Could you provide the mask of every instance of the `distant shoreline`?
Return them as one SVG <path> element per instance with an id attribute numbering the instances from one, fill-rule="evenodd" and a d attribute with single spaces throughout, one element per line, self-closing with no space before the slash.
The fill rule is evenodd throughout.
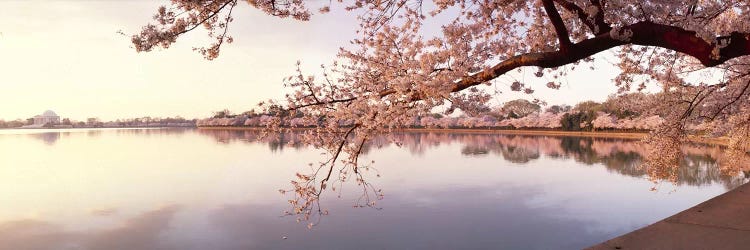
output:
<path id="1" fill-rule="evenodd" d="M 24 127 L 4 128 L 0 128 L 0 130 L 14 130 L 12 129 L 19 130 L 57 130 L 80 129 L 116 129 L 123 128 L 121 129 L 142 128 L 198 128 L 195 126 L 133 126 L 115 127 L 107 126 L 105 127 L 47 127 L 49 128 L 41 127 L 38 128 L 34 127 L 30 127 L 22 128 Z"/>

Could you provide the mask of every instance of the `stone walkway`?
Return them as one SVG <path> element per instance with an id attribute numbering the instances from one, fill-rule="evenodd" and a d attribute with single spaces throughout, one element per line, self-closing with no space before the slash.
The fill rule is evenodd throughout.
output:
<path id="1" fill-rule="evenodd" d="M 588 248 L 590 249 L 750 249 L 750 182 L 739 187 L 656 223 Z"/>

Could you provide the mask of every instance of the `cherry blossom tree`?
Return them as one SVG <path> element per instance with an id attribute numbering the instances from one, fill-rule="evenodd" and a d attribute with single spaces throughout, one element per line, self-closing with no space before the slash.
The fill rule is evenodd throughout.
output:
<path id="1" fill-rule="evenodd" d="M 258 116 L 247 119 L 243 125 L 246 126 L 256 127 L 260 125 L 260 117 L 256 117 Z"/>
<path id="2" fill-rule="evenodd" d="M 441 118 L 440 119 L 438 122 L 439 126 L 443 128 L 449 128 L 457 126 L 457 122 L 455 118 L 447 117 L 448 116 Z"/>
<path id="3" fill-rule="evenodd" d="M 439 119 L 437 119 L 431 116 L 426 116 L 428 117 L 422 117 L 420 120 L 420 125 L 423 127 L 435 127 L 438 123 Z"/>
<path id="4" fill-rule="evenodd" d="M 598 112 L 596 119 L 593 120 L 592 123 L 594 129 L 612 129 L 617 127 L 616 124 L 617 119 L 609 114 L 607 113 L 600 112 L 599 114 Z"/>
<path id="5" fill-rule="evenodd" d="M 558 80 L 574 66 L 598 66 L 591 56 L 604 51 L 612 51 L 619 60 L 613 60 L 623 72 L 614 80 L 621 92 L 644 89 L 651 84 L 662 88 L 662 96 L 649 110 L 666 113 L 665 120 L 648 141 L 652 146 L 646 165 L 653 176 L 669 178 L 682 156 L 678 146 L 687 140 L 687 124 L 718 120 L 724 121 L 737 132 L 729 134 L 735 142 L 748 142 L 747 124 L 750 119 L 750 62 L 746 56 L 750 53 L 750 2 L 743 0 L 706 0 L 678 1 L 656 0 L 629 1 L 621 0 L 504 0 L 490 1 L 468 0 L 434 0 L 430 3 L 419 0 L 346 0 L 317 2 L 297 0 L 171 0 L 171 4 L 157 10 L 154 20 L 131 38 L 136 51 L 150 51 L 157 47 L 167 48 L 182 35 L 199 27 L 205 28 L 214 43 L 195 49 L 209 60 L 217 57 L 222 46 L 233 41 L 227 30 L 233 20 L 232 9 L 245 4 L 273 16 L 307 21 L 317 12 L 328 12 L 332 4 L 339 4 L 359 15 L 359 37 L 353 38 L 351 47 L 342 49 L 335 63 L 324 68 L 317 76 L 303 74 L 301 68 L 284 82 L 291 92 L 285 99 L 263 102 L 263 108 L 282 107 L 287 111 L 303 110 L 306 115 L 320 119 L 315 128 L 305 134 L 305 142 L 328 151 L 328 159 L 315 166 L 311 174 L 298 174 L 298 180 L 293 182 L 295 198 L 291 201 L 295 213 L 308 218 L 315 210 L 320 194 L 335 182 L 353 179 L 362 187 L 367 197 L 380 197 L 378 190 L 365 181 L 362 170 L 370 166 L 357 161 L 363 145 L 375 136 L 389 133 L 438 107 L 447 107 L 448 113 L 458 109 L 470 114 L 484 108 L 494 93 L 481 86 L 503 83 L 500 77 L 514 70 L 534 70 L 537 76 L 552 79 L 546 87 L 559 88 Z M 281 131 L 286 112 L 276 112 L 275 116 L 262 122 L 271 131 Z M 505 82 L 512 90 L 532 94 L 535 88 L 526 82 Z M 440 33 L 433 36 L 422 34 L 425 25 L 441 27 Z M 695 72 L 721 76 L 696 81 Z M 455 16 L 442 24 L 436 16 Z M 737 150 L 747 149 L 747 143 L 735 143 Z"/>
<path id="6" fill-rule="evenodd" d="M 553 105 L 544 110 L 546 111 L 545 112 L 556 114 L 563 112 L 569 112 L 572 108 L 571 106 L 562 104 L 564 105 Z"/>
<path id="7" fill-rule="evenodd" d="M 540 105 L 536 104 L 524 99 L 518 99 L 506 102 L 501 109 L 503 113 L 510 117 L 514 118 L 518 118 L 527 116 L 534 113 L 538 113 L 541 109 Z"/>
<path id="8" fill-rule="evenodd" d="M 540 115 L 538 124 L 540 129 L 541 128 L 556 129 L 562 127 L 561 123 L 562 117 L 566 114 L 564 113 L 559 113 L 545 112 Z"/>

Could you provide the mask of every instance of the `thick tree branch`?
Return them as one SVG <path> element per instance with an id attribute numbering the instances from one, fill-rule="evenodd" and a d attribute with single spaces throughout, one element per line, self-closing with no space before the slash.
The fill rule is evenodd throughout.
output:
<path id="1" fill-rule="evenodd" d="M 476 85 L 492 80 L 509 71 L 524 66 L 535 66 L 545 68 L 550 68 L 563 66 L 612 48 L 627 44 L 659 47 L 687 54 L 697 59 L 706 67 L 716 66 L 728 60 L 742 56 L 750 55 L 750 34 L 734 32 L 730 36 L 717 38 L 721 40 L 727 40 L 731 41 L 726 47 L 720 48 L 718 57 L 712 56 L 712 52 L 718 44 L 710 44 L 697 37 L 695 32 L 676 27 L 648 22 L 640 22 L 622 28 L 618 36 L 622 36 L 625 31 L 631 31 L 633 36 L 617 39 L 612 36 L 611 32 L 587 39 L 572 45 L 571 49 L 567 53 L 560 51 L 533 53 L 522 54 L 508 59 L 484 71 L 463 79 L 454 85 L 451 92 L 457 92 Z"/>
<path id="2" fill-rule="evenodd" d="M 571 46 L 571 42 L 569 37 L 569 33 L 563 21 L 552 0 L 543 0 L 542 2 L 544 6 L 545 11 L 554 27 L 557 35 L 560 46 L 560 50 L 564 52 L 568 50 Z"/>
<path id="3" fill-rule="evenodd" d="M 338 99 L 334 99 L 326 101 L 317 101 L 309 103 L 293 106 L 287 109 L 287 110 L 292 111 L 312 106 L 327 105 L 338 103 L 341 103 L 350 102 L 357 99 L 356 97 L 350 97 L 352 98 Z M 392 91 L 391 91 L 386 94 L 380 95 L 383 96 L 394 93 L 396 93 Z"/>
<path id="4" fill-rule="evenodd" d="M 606 1 L 594 0 L 590 0 L 591 4 L 595 6 L 597 8 L 597 12 L 594 17 L 594 24 L 596 24 L 599 30 L 600 31 L 595 33 L 599 34 L 608 32 L 612 29 L 611 26 L 604 21 L 604 3 L 602 3 Z"/>
<path id="5" fill-rule="evenodd" d="M 568 11 L 577 15 L 581 22 L 586 25 L 593 34 L 598 35 L 603 34 L 608 32 L 612 29 L 609 24 L 605 23 L 603 15 L 603 8 L 598 0 L 591 0 L 592 5 L 597 6 L 597 12 L 594 17 L 590 17 L 582 8 L 575 4 L 571 2 L 564 0 L 554 0 L 554 2 L 558 4 Z"/>

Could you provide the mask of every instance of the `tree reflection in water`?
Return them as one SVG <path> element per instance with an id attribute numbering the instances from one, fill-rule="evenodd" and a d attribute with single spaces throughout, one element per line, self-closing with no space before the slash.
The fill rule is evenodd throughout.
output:
<path id="1" fill-rule="evenodd" d="M 36 131 L 32 130 L 28 133 L 17 134 L 16 136 L 27 136 L 38 139 L 49 145 L 55 145 L 60 138 L 69 136 L 74 133 L 85 133 L 87 137 L 98 137 L 102 135 L 103 131 L 102 129 L 69 129 L 59 130 L 56 129 L 52 130 L 48 130 Z M 184 134 L 191 129 L 187 128 L 170 128 L 166 129 L 158 128 L 147 128 L 125 129 L 121 128 L 112 130 L 118 135 L 129 134 L 144 136 L 164 136 L 166 135 L 171 136 Z"/>
<path id="2" fill-rule="evenodd" d="M 698 186 L 720 183 L 728 189 L 732 189 L 746 182 L 742 176 L 725 174 L 720 170 L 718 162 L 722 156 L 722 148 L 718 146 L 693 144 L 684 146 L 680 165 L 668 170 L 649 171 L 641 166 L 647 150 L 639 140 L 583 137 L 515 135 L 494 134 L 446 133 L 434 132 L 405 132 L 377 138 L 362 147 L 362 155 L 366 155 L 373 147 L 377 148 L 396 145 L 408 150 L 414 155 L 421 155 L 428 149 L 442 145 L 456 143 L 461 145 L 461 154 L 470 157 L 488 157 L 495 155 L 518 166 L 524 166 L 543 157 L 561 159 L 571 159 L 579 163 L 592 166 L 603 166 L 609 171 L 623 175 L 660 181 L 669 180 L 678 185 Z M 260 132 L 248 130 L 199 130 L 201 134 L 209 136 L 222 143 L 229 143 L 233 141 L 258 142 L 266 142 L 272 151 L 283 150 L 287 147 L 298 148 L 305 147 L 301 142 L 301 133 L 288 133 L 263 137 Z M 383 198 L 377 195 L 379 191 L 368 182 L 362 180 L 365 185 L 358 206 L 374 206 L 373 198 Z M 327 213 L 320 208 L 316 196 L 314 208 L 318 216 Z M 672 173 L 676 178 L 672 179 L 668 176 L 649 176 L 655 173 Z M 318 169 L 312 168 L 312 172 L 301 176 L 314 176 L 322 174 Z M 340 194 L 342 183 L 335 183 L 338 188 L 328 189 Z M 357 178 L 365 178 L 364 174 L 358 173 Z M 319 196 L 323 191 L 317 191 Z M 305 216 L 302 220 L 311 218 Z"/>

